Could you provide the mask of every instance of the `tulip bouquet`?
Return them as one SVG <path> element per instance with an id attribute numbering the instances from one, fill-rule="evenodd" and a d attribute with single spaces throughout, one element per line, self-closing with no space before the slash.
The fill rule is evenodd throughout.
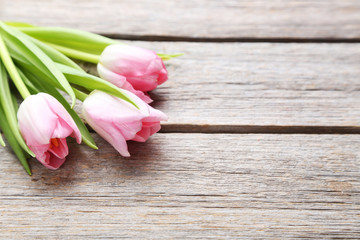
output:
<path id="1" fill-rule="evenodd" d="M 93 149 L 98 149 L 83 120 L 118 151 L 124 157 L 130 156 L 126 141 L 130 140 L 144 142 L 152 135 L 160 130 L 160 122 L 168 120 L 166 115 L 148 105 L 152 101 L 147 93 L 167 80 L 167 72 L 163 61 L 180 55 L 157 54 L 152 51 L 124 44 L 112 39 L 91 33 L 72 29 L 55 27 L 38 27 L 24 23 L 0 22 L 0 127 L 9 144 L 27 172 L 31 175 L 30 168 L 26 158 L 35 157 L 48 169 L 57 169 L 63 164 L 69 151 L 66 140 L 69 136 L 75 139 L 77 143 L 83 142 Z M 97 64 L 97 70 L 100 77 L 86 73 L 73 59 Z M 82 118 L 73 110 L 76 100 L 80 100 L 82 104 Z M 17 95 L 20 95 L 23 100 L 18 107 Z M 0 133 L 0 144 L 6 145 Z"/>

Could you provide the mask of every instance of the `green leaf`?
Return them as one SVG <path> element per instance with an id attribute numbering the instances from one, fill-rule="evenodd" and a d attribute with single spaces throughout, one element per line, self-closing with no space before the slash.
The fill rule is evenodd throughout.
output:
<path id="1" fill-rule="evenodd" d="M 9 26 L 22 28 L 25 27 L 35 27 L 35 26 L 28 23 L 22 22 L 5 22 L 5 24 L 9 25 Z"/>
<path id="2" fill-rule="evenodd" d="M 12 52 L 11 53 L 13 58 L 17 64 L 21 69 L 18 68 L 18 71 L 22 70 L 23 71 L 27 71 L 32 73 L 32 75 L 36 75 L 36 78 L 40 80 L 49 85 L 53 86 L 62 90 L 64 90 L 61 85 L 57 82 L 52 81 L 52 80 L 51 76 L 50 76 L 33 66 L 27 59 L 22 56 L 19 52 L 14 51 Z M 21 76 L 32 94 L 34 94 L 40 92 L 39 90 L 36 90 L 36 87 L 32 85 L 32 84 L 22 73 Z M 71 67 L 75 67 L 72 64 L 68 62 L 67 66 Z M 79 71 L 85 72 L 82 68 L 78 66 Z M 59 60 L 60 56 L 59 58 L 55 56 L 53 60 Z M 75 94 L 76 93 L 74 88 L 73 90 Z M 67 59 L 71 62 L 73 60 Z M 64 56 L 62 57 L 66 58 L 68 57 Z M 44 43 L 39 42 L 42 44 Z M 61 55 L 60 51 L 59 54 Z"/>
<path id="3" fill-rule="evenodd" d="M 26 81 L 32 83 L 38 89 L 42 92 L 45 92 L 51 95 L 57 99 L 64 107 L 68 112 L 73 119 L 76 124 L 77 125 L 82 136 L 82 141 L 90 147 L 94 149 L 98 149 L 92 137 L 87 128 L 78 115 L 70 106 L 68 102 L 66 100 L 52 85 L 46 84 L 45 84 L 37 79 L 31 72 L 25 71 L 20 73 L 22 74 L 22 75 Z"/>
<path id="4" fill-rule="evenodd" d="M 12 92 L 11 96 L 13 104 L 15 108 L 14 109 L 16 113 L 18 110 L 18 104 L 15 94 Z"/>
<path id="5" fill-rule="evenodd" d="M 19 53 L 15 51 L 12 51 L 11 53 L 11 57 L 12 57 L 17 66 L 21 68 L 21 70 L 25 70 L 29 71 L 40 79 L 46 83 L 62 90 L 64 90 L 61 84 L 55 80 L 49 75 L 47 73 L 40 70 L 25 58 Z"/>
<path id="6" fill-rule="evenodd" d="M 72 60 L 54 48 L 36 39 L 29 37 L 29 39 L 35 43 L 39 48 L 55 62 L 58 63 L 74 68 L 78 70 L 83 71 L 83 69 L 77 64 Z"/>
<path id="7" fill-rule="evenodd" d="M 57 50 L 67 56 L 72 58 L 88 62 L 92 63 L 97 64 L 99 63 L 100 55 L 98 55 L 81 51 L 74 49 L 58 45 L 50 43 L 44 42 L 47 45 Z"/>
<path id="8" fill-rule="evenodd" d="M 170 59 L 178 57 L 184 55 L 184 53 L 168 54 L 164 54 L 158 53 L 157 55 L 161 58 L 163 59 L 161 60 L 167 61 L 165 60 L 170 60 Z"/>
<path id="9" fill-rule="evenodd" d="M 29 149 L 24 140 L 19 130 L 18 125 L 16 113 L 16 109 L 13 102 L 11 94 L 7 77 L 5 68 L 1 60 L 0 63 L 0 105 L 3 107 L 4 111 L 4 116 L 5 116 L 11 130 L 19 145 L 27 152 L 32 156 L 34 157 L 35 156 L 33 152 Z"/>
<path id="10" fill-rule="evenodd" d="M 4 148 L 6 145 L 3 139 L 1 133 L 0 136 L 0 143 Z"/>
<path id="11" fill-rule="evenodd" d="M 10 126 L 6 120 L 3 116 L 5 115 L 4 110 L 0 104 L 0 126 L 3 131 L 5 136 L 7 139 L 9 144 L 13 150 L 20 162 L 23 166 L 27 173 L 31 176 L 32 174 L 30 168 L 30 167 L 26 158 L 26 155 L 20 146 L 16 138 L 13 134 L 14 133 L 10 130 Z"/>
<path id="12" fill-rule="evenodd" d="M 125 91 L 119 88 L 113 84 L 107 81 L 95 76 L 82 72 L 61 64 L 57 64 L 58 68 L 61 70 L 68 80 L 70 82 L 77 85 L 84 87 L 89 90 L 91 91 L 96 89 L 105 92 L 122 99 L 129 102 L 135 106 L 137 108 L 139 108 L 135 102 L 130 98 L 127 95 Z"/>
<path id="13" fill-rule="evenodd" d="M 30 91 L 32 95 L 34 95 L 42 91 L 34 85 L 24 74 L 21 69 L 17 68 L 18 71 L 25 84 Z"/>
<path id="14" fill-rule="evenodd" d="M 76 98 L 74 93 L 69 83 L 64 76 L 56 67 L 54 62 L 38 47 L 31 41 L 26 37 L 26 35 L 19 31 L 14 28 L 8 26 L 0 21 L 0 27 L 2 31 L 5 41 L 9 47 L 12 51 L 16 51 L 21 55 L 29 62 L 33 64 L 36 68 L 45 74 L 48 75 L 60 84 L 66 93 L 67 92 L 71 97 L 72 99 L 72 106 L 74 106 Z"/>
<path id="15" fill-rule="evenodd" d="M 41 41 L 50 43 L 65 47 L 79 50 L 85 52 L 100 55 L 104 48 L 112 44 L 119 44 L 119 42 L 115 40 L 96 34 L 84 31 L 69 28 L 57 27 L 20 27 L 19 30 Z"/>
<path id="16" fill-rule="evenodd" d="M 88 94 L 84 93 L 85 92 L 78 90 L 80 89 L 74 88 L 73 89 L 76 95 L 77 99 L 78 99 L 83 102 L 88 96 Z"/>
<path id="17" fill-rule="evenodd" d="M 16 67 L 3 40 L 2 36 L 0 34 L 0 57 L 2 60 L 4 64 L 6 69 L 17 88 L 19 92 L 24 99 L 29 96 L 30 96 L 30 94 L 28 90 L 24 84 L 16 69 Z"/>

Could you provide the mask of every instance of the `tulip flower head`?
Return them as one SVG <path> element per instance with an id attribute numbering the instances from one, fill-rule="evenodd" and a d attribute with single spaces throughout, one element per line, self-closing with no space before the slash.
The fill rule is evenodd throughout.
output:
<path id="1" fill-rule="evenodd" d="M 100 76 L 104 79 L 110 82 L 116 86 L 120 88 L 124 89 L 133 93 L 146 103 L 151 103 L 152 99 L 142 91 L 136 90 L 133 87 L 129 82 L 127 82 L 125 77 L 117 74 L 104 67 L 101 63 L 97 65 L 97 70 Z"/>
<path id="2" fill-rule="evenodd" d="M 129 140 L 144 142 L 152 135 L 160 130 L 160 121 L 164 121 L 167 120 L 167 116 L 160 111 L 153 108 L 144 102 L 134 94 L 125 90 L 123 91 L 137 104 L 140 109 L 138 109 L 130 103 L 126 101 L 100 91 L 93 91 L 86 99 L 83 103 L 83 114 L 86 121 L 94 130 L 114 147 L 121 155 L 126 157 L 130 156 L 128 150 L 126 141 Z"/>
<path id="3" fill-rule="evenodd" d="M 68 148 L 66 138 L 70 136 L 76 139 L 77 143 L 81 143 L 81 135 L 79 130 L 74 121 L 65 109 L 55 98 L 48 94 L 43 93 L 39 93 L 36 95 L 32 95 L 26 98 L 22 103 L 19 108 L 17 116 L 21 133 L 30 149 L 35 154 L 37 159 L 46 167 L 50 169 L 57 169 L 63 164 L 68 153 Z"/>
<path id="4" fill-rule="evenodd" d="M 163 83 L 167 80 L 167 71 L 162 60 L 155 52 L 138 47 L 120 44 L 114 44 L 116 45 L 111 45 L 105 48 L 100 57 L 100 61 L 98 65 L 98 71 L 100 76 L 104 79 L 113 83 L 121 88 L 125 79 L 135 90 L 148 91 L 155 89 L 159 85 Z"/>

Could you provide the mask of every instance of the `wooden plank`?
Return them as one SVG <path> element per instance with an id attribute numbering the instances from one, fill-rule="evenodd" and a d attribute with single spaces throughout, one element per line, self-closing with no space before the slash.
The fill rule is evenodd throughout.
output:
<path id="1" fill-rule="evenodd" d="M 169 42 L 134 42 L 128 43 L 167 53 L 182 52 L 186 55 L 166 62 L 169 72 L 169 80 L 150 94 L 154 101 L 152 105 L 168 114 L 169 120 L 164 126 L 164 131 L 239 132 L 303 132 L 310 133 L 315 132 L 324 133 L 329 132 L 354 131 L 359 132 L 360 120 L 360 44 L 316 44 L 244 43 L 191 43 Z M 96 70 L 92 67 L 91 72 L 96 74 Z"/>
<path id="2" fill-rule="evenodd" d="M 158 134 L 145 143 L 130 143 L 131 158 L 124 159 L 106 143 L 95 136 L 100 148 L 98 152 L 72 143 L 70 147 L 71 153 L 65 165 L 57 171 L 51 171 L 32 160 L 33 177 L 27 176 L 15 158 L 7 149 L 1 148 L 0 183 L 0 234 L 2 238 L 12 239 L 16 238 L 29 239 L 37 238 L 56 239 L 60 237 L 67 239 L 116 239 L 128 237 L 145 238 L 237 238 L 241 237 L 260 238 L 276 238 L 327 239 L 331 238 L 356 239 L 360 232 L 360 151 L 360 135 L 327 135 L 195 134 Z"/>
<path id="3" fill-rule="evenodd" d="M 292 0 L 286 0 L 268 1 L 264 0 L 250 1 L 237 1 L 227 0 L 223 1 L 211 0 L 181 1 L 171 0 L 167 1 L 155 0 L 150 1 L 142 0 L 125 0 L 121 1 L 111 0 L 70 1 L 56 0 L 49 1 L 37 0 L 2 0 L 0 4 L 0 18 L 6 20 L 25 21 L 41 25 L 57 25 L 69 27 L 74 27 L 96 32 L 134 38 L 142 37 L 176 39 L 253 39 L 355 39 L 360 40 L 360 2 L 356 0 L 339 1 L 333 0 L 322 1 Z"/>

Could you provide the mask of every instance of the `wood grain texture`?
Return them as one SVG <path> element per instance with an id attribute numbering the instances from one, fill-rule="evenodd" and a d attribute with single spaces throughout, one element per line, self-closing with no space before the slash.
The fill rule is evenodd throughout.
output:
<path id="1" fill-rule="evenodd" d="M 15 158 L 7 149 L 1 148 L 0 183 L 0 237 L 10 239 L 18 238 L 27 239 L 116 239 L 130 237 L 160 239 L 179 238 L 296 238 L 307 239 L 338 238 L 345 239 L 358 238 L 360 231 L 360 182 L 359 178 L 360 164 L 360 135 L 303 135 L 171 134 L 158 134 L 145 143 L 130 143 L 131 158 L 124 159 L 109 145 L 94 135 L 100 147 L 100 151 L 92 151 L 82 145 L 70 144 L 71 153 L 65 165 L 57 171 L 51 171 L 32 160 L 33 177 L 26 176 Z"/>
<path id="2" fill-rule="evenodd" d="M 322 1 L 294 0 L 284 0 L 268 1 L 264 0 L 248 1 L 241 1 L 227 0 L 223 1 L 211 0 L 181 1 L 171 0 L 167 1 L 155 0 L 151 1 L 141 0 L 127 0 L 123 1 L 109 0 L 66 1 L 60 0 L 45 1 L 41 0 L 1 0 L 0 5 L 0 18 L 6 20 L 25 21 L 41 25 L 57 25 L 82 29 L 101 33 L 127 37 L 131 36 L 136 38 L 149 36 L 161 38 L 220 39 L 334 39 L 360 39 L 360 2 L 356 0 L 339 1 L 331 0 Z"/>
<path id="3" fill-rule="evenodd" d="M 185 56 L 166 62 L 171 79 L 149 94 L 155 101 L 152 105 L 168 114 L 170 120 L 162 126 L 165 133 L 156 134 L 146 143 L 129 142 L 130 158 L 122 158 L 111 146 L 94 134 L 100 150 L 96 151 L 70 141 L 70 154 L 66 163 L 57 171 L 47 170 L 35 160 L 30 160 L 34 176 L 27 176 L 14 155 L 6 148 L 0 148 L 0 239 L 119 239 L 124 238 L 149 239 L 242 239 L 358 239 L 360 235 L 360 134 L 318 134 L 313 133 L 360 133 L 360 43 L 340 44 L 268 43 L 273 42 L 332 42 L 360 42 L 360 2 L 356 0 L 338 1 L 277 0 L 235 1 L 198 0 L 194 1 L 96 0 L 67 1 L 53 0 L 0 0 L 0 20 L 26 21 L 38 25 L 72 27 L 127 39 L 191 41 L 226 41 L 235 43 L 137 42 L 128 43 L 166 53 L 184 52 Z M 282 133 L 310 133 L 314 134 L 233 134 L 237 132 Z M 218 134 L 193 134 L 189 132 L 205 132 Z M 94 72 L 94 66 L 87 65 L 88 70 Z M 239 43 L 243 41 L 266 43 Z"/>
<path id="4" fill-rule="evenodd" d="M 133 42 L 128 43 L 166 53 L 183 52 L 183 56 L 166 62 L 169 73 L 169 80 L 149 94 L 154 100 L 153 106 L 165 112 L 169 117 L 169 121 L 164 124 L 164 130 L 169 131 L 222 132 L 292 132 L 297 131 L 309 133 L 315 132 L 328 133 L 339 127 L 350 127 L 338 130 L 343 132 L 359 131 L 360 123 L 360 44 L 314 44 L 248 43 L 191 43 L 169 42 Z M 96 74 L 96 70 L 86 65 L 90 72 Z"/>

